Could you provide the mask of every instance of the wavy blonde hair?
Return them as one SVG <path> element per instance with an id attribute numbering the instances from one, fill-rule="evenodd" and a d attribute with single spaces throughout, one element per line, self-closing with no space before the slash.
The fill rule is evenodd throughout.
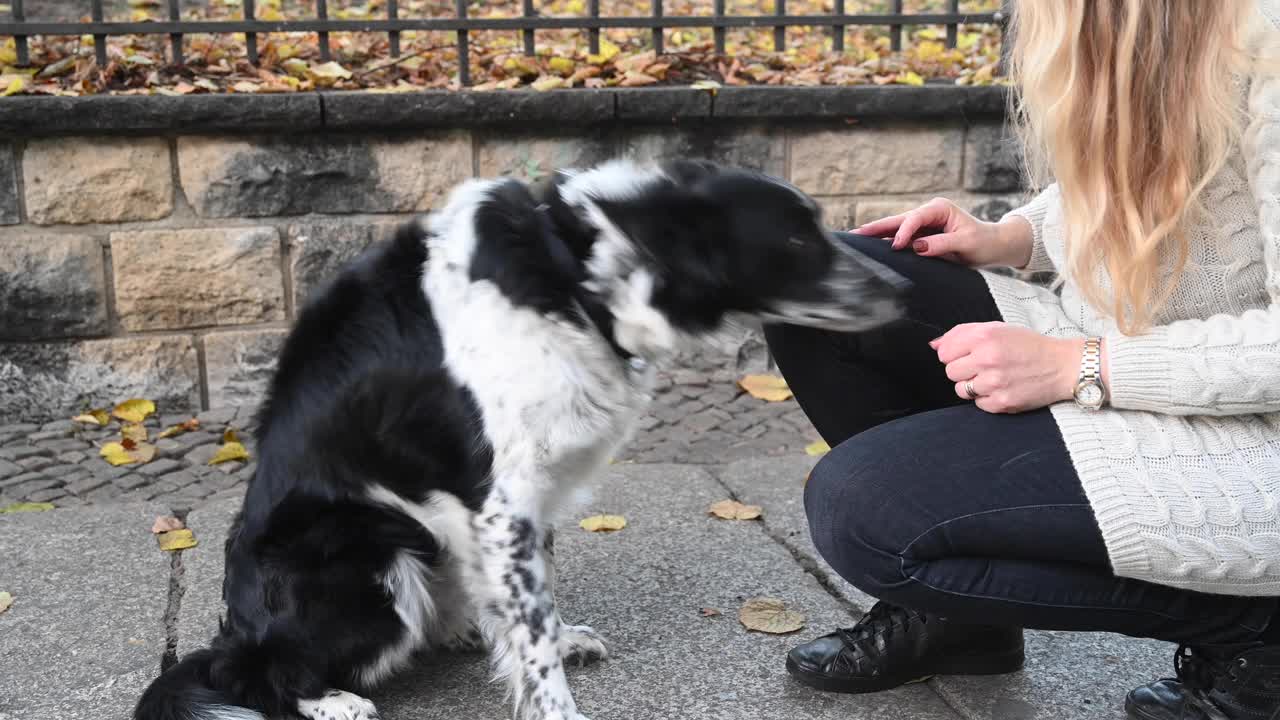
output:
<path id="1" fill-rule="evenodd" d="M 1244 129 L 1242 89 L 1234 80 L 1249 70 L 1245 30 L 1257 0 L 1018 0 L 1014 5 L 1009 71 L 1019 89 L 1012 112 L 1023 138 L 1032 179 L 1042 182 L 1051 176 L 1058 182 L 1063 204 L 1068 272 L 1092 306 L 1108 313 L 1126 335 L 1146 330 L 1172 291 L 1188 257 L 1187 225 L 1202 211 L 1202 191 L 1226 161 Z M 1175 260 L 1173 276 L 1161 277 L 1161 259 L 1170 251 Z M 1111 287 L 1105 289 L 1098 268 L 1105 268 Z"/>

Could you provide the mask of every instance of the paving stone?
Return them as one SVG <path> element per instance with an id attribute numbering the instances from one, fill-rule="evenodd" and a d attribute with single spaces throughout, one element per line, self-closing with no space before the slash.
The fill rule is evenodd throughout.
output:
<path id="1" fill-rule="evenodd" d="M 166 474 L 159 480 L 169 483 L 179 488 L 187 486 L 198 481 L 200 478 L 189 470 L 184 469 Z"/>
<path id="2" fill-rule="evenodd" d="M 113 500 L 121 494 L 121 490 L 113 485 L 108 484 L 91 491 L 85 495 L 85 499 L 92 502 L 101 502 Z"/>
<path id="3" fill-rule="evenodd" d="M 190 451 L 193 448 L 202 445 L 220 442 L 221 438 L 221 429 L 217 434 L 207 431 L 201 431 L 184 433 L 165 440 L 171 440 L 177 443 L 183 453 Z"/>
<path id="4" fill-rule="evenodd" d="M 72 495 L 64 495 L 56 500 L 55 505 L 58 508 L 68 508 L 81 507 L 86 505 L 85 501 Z"/>
<path id="5" fill-rule="evenodd" d="M 130 466 L 113 466 L 104 461 L 91 458 L 87 466 L 93 475 L 110 479 L 121 477 L 131 472 Z"/>
<path id="6" fill-rule="evenodd" d="M 186 454 L 183 458 L 184 462 L 193 466 L 207 466 L 208 461 L 213 457 L 217 450 L 217 446 L 213 444 L 209 444 L 197 447 Z"/>
<path id="7" fill-rule="evenodd" d="M 59 453 L 71 451 L 84 450 L 90 447 L 90 443 L 82 440 L 66 437 L 62 437 L 64 438 L 39 441 L 36 446 L 43 448 Z"/>
<path id="8" fill-rule="evenodd" d="M 162 480 L 150 483 L 146 488 L 149 498 L 158 498 L 168 493 L 172 493 L 178 489 L 178 485 L 172 481 Z"/>
<path id="9" fill-rule="evenodd" d="M 40 470 L 41 473 L 50 477 L 61 478 L 81 470 L 81 466 L 74 464 L 61 464 L 47 467 Z"/>
<path id="10" fill-rule="evenodd" d="M 175 460 L 167 458 L 161 458 L 139 466 L 138 472 L 146 475 L 159 476 L 181 467 L 181 463 Z"/>
<path id="11" fill-rule="evenodd" d="M 37 472 L 24 472 L 24 473 L 6 478 L 0 481 L 0 489 L 4 489 L 13 488 L 25 483 L 44 478 L 44 476 Z"/>
<path id="12" fill-rule="evenodd" d="M 41 428 L 38 424 L 24 423 L 17 423 L 0 426 L 0 433 L 28 433 L 37 431 Z"/>
<path id="13" fill-rule="evenodd" d="M 68 509 L 0 516 L 0 562 L 3 566 L 4 589 L 14 595 L 14 605 L 0 616 L 0 657 L 4 658 L 0 679 L 0 717 L 27 720 L 121 720 L 132 716 L 132 709 L 147 682 L 155 676 L 165 643 L 162 619 L 168 593 L 170 556 L 157 550 L 148 529 L 163 507 L 135 505 L 104 508 Z M 75 504 L 74 497 L 55 500 Z"/>
<path id="14" fill-rule="evenodd" d="M 57 459 L 62 462 L 78 464 L 83 462 L 90 457 L 85 452 L 77 451 L 72 451 L 58 455 Z"/>
<path id="15" fill-rule="evenodd" d="M 171 437 L 169 438 L 163 438 L 156 440 L 153 444 L 157 447 L 158 454 L 163 455 L 178 453 L 185 449 L 183 445 Z"/>
<path id="16" fill-rule="evenodd" d="M 40 476 L 19 484 L 6 488 L 7 493 L 23 498 L 28 497 L 31 493 L 60 486 L 63 482 L 58 479 Z"/>
<path id="17" fill-rule="evenodd" d="M 51 489 L 41 490 L 27 494 L 26 499 L 31 502 L 48 502 L 67 495 L 67 491 L 62 488 L 49 488 Z"/>
<path id="18" fill-rule="evenodd" d="M 0 458 L 0 479 L 1 479 L 25 472 L 25 468 L 9 460 Z"/>
<path id="19" fill-rule="evenodd" d="M 42 424 L 40 428 L 40 432 L 57 431 L 64 431 L 68 433 L 72 433 L 80 429 L 80 424 L 68 419 L 60 419 Z"/>
<path id="20" fill-rule="evenodd" d="M 222 407 L 201 412 L 197 416 L 202 426 L 224 426 L 236 417 L 238 411 L 238 407 Z"/>
<path id="21" fill-rule="evenodd" d="M 56 464 L 56 461 L 49 457 L 45 456 L 32 456 L 21 459 L 17 461 L 19 465 L 32 472 L 40 471 Z"/>
<path id="22" fill-rule="evenodd" d="M 28 435 L 27 438 L 33 445 L 40 441 L 47 440 L 66 438 L 73 434 L 73 430 L 60 428 L 52 430 L 42 430 Z"/>
<path id="23" fill-rule="evenodd" d="M 50 452 L 46 449 L 30 446 L 19 446 L 17 447 L 6 447 L 0 450 L 0 458 L 16 461 L 35 456 L 42 456 L 46 455 Z"/>
<path id="24" fill-rule="evenodd" d="M 83 495 L 90 491 L 102 486 L 110 482 L 108 478 L 92 476 L 66 483 L 65 488 L 70 492 L 76 495 Z"/>
<path id="25" fill-rule="evenodd" d="M 125 474 L 111 480 L 111 484 L 121 491 L 128 491 L 143 487 L 153 482 L 153 478 L 139 474 Z"/>

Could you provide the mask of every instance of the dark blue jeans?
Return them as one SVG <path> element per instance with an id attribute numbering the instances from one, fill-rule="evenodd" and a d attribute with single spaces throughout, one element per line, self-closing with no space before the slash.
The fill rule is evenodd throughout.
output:
<path id="1" fill-rule="evenodd" d="M 842 334 L 792 326 L 767 327 L 769 345 L 798 402 L 833 449 L 819 462 L 806 485 L 805 503 L 814 542 L 826 561 L 845 579 L 873 597 L 962 622 L 1043 629 L 1107 631 L 1199 645 L 1245 642 L 1261 638 L 1277 608 L 1277 600 L 1203 594 L 1114 576 L 1101 534 L 1054 420 L 1047 409 L 1015 415 L 991 415 L 958 398 L 928 342 L 957 324 L 1001 319 L 980 274 L 953 264 L 890 250 L 883 240 L 842 235 L 846 241 L 914 282 L 905 319 L 866 333 Z"/>

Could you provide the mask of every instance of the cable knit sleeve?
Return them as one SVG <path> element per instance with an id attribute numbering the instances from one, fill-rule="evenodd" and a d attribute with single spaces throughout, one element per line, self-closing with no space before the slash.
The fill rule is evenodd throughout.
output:
<path id="1" fill-rule="evenodd" d="M 1106 338 L 1112 406 L 1122 408 L 1181 415 L 1231 415 L 1280 411 L 1280 77 L 1254 78 L 1249 104 L 1254 123 L 1244 148 L 1249 171 L 1250 188 L 1258 207 L 1267 305 L 1238 315 L 1220 315 L 1201 320 L 1184 320 L 1161 326 L 1133 338 L 1119 335 Z"/>
<path id="2" fill-rule="evenodd" d="M 1029 264 L 1019 270 L 1031 273 L 1055 271 L 1055 267 L 1047 252 L 1044 234 L 1045 218 L 1053 204 L 1060 202 L 1058 183 L 1052 183 L 1028 203 L 1007 213 L 1001 218 L 1002 222 L 1013 215 L 1025 218 L 1031 224 L 1033 244 Z"/>

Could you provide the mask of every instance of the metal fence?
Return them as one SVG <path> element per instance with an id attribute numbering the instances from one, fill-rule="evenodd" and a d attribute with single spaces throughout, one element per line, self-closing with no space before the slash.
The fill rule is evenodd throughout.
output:
<path id="1" fill-rule="evenodd" d="M 0 36 L 14 36 L 18 65 L 29 64 L 28 37 L 39 35 L 92 35 L 98 65 L 107 65 L 106 37 L 131 34 L 169 34 L 173 63 L 182 63 L 184 33 L 245 33 L 249 62 L 258 63 L 258 33 L 317 33 L 321 60 L 331 59 L 330 32 L 387 32 L 391 57 L 400 57 L 400 34 L 405 31 L 443 31 L 456 33 L 460 84 L 470 86 L 469 33 L 476 31 L 519 31 L 522 36 L 524 53 L 535 55 L 535 30 L 578 30 L 587 32 L 591 53 L 600 53 L 600 31 L 607 28 L 650 30 L 654 50 L 660 54 L 664 51 L 664 29 L 712 27 L 716 52 L 726 53 L 726 31 L 731 28 L 772 28 L 775 51 L 786 49 L 786 27 L 797 26 L 828 28 L 835 51 L 843 51 L 847 26 L 888 26 L 893 50 L 900 50 L 904 25 L 945 25 L 947 47 L 955 48 L 961 24 L 1005 24 L 1005 13 L 960 13 L 958 0 L 948 0 L 946 13 L 903 13 L 903 0 L 890 0 L 890 12 L 847 14 L 845 0 L 835 0 L 832 14 L 789 15 L 786 0 L 776 0 L 773 15 L 726 15 L 725 0 L 714 0 L 713 16 L 664 16 L 663 0 L 652 0 L 650 16 L 600 16 L 600 0 L 588 0 L 585 17 L 545 17 L 537 14 L 532 0 L 523 0 L 523 17 L 508 18 L 469 18 L 467 0 L 455 0 L 455 18 L 406 18 L 399 15 L 398 0 L 387 0 L 386 20 L 329 20 L 327 0 L 316 0 L 315 19 L 265 21 L 256 19 L 255 0 L 243 0 L 244 20 L 180 20 L 179 0 L 168 0 L 168 21 L 126 22 L 104 22 L 103 0 L 91 0 L 91 22 L 26 22 L 22 0 L 11 0 L 12 17 L 8 22 L 0 21 Z"/>

